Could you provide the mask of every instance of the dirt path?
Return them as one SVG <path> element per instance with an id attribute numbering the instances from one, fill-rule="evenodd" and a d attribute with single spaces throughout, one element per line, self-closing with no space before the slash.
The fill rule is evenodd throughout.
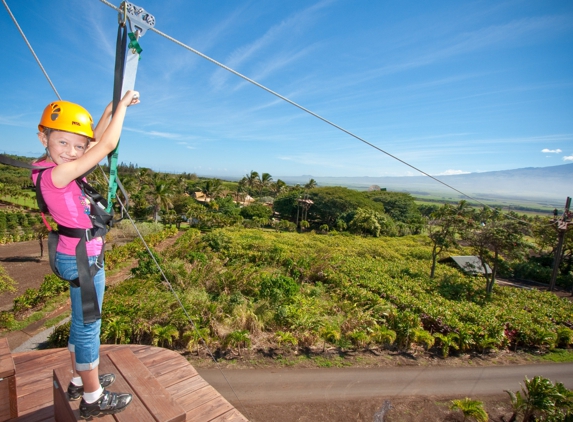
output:
<path id="1" fill-rule="evenodd" d="M 384 421 L 429 421 L 460 420 L 448 409 L 449 399 L 468 397 L 484 400 L 491 420 L 500 420 L 503 415 L 507 418 L 511 415 L 508 396 L 503 390 L 518 391 L 526 375 L 530 378 L 540 375 L 555 381 L 563 382 L 566 387 L 573 388 L 573 363 L 563 364 L 549 364 L 453 368 L 443 367 L 308 369 L 276 369 L 226 370 L 222 373 L 214 369 L 199 369 L 199 374 L 236 407 L 247 415 L 253 421 L 293 422 L 298 421 L 371 421 L 387 399 L 393 407 L 387 414 Z"/>
<path id="2" fill-rule="evenodd" d="M 47 241 L 44 242 L 44 257 L 40 257 L 40 247 L 38 241 L 29 241 L 3 245 L 0 245 L 0 263 L 5 269 L 9 276 L 17 282 L 17 291 L 13 293 L 4 293 L 0 295 L 0 310 L 8 310 L 12 308 L 14 298 L 21 295 L 29 288 L 38 288 L 43 281 L 44 276 L 51 273 L 47 252 Z"/>

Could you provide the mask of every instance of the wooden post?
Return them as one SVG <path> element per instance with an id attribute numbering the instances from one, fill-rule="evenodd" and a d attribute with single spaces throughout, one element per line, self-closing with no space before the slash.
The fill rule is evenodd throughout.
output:
<path id="1" fill-rule="evenodd" d="M 15 373 L 15 366 L 6 337 L 0 340 L 0 422 L 3 422 L 18 416 L 17 395 Z"/>

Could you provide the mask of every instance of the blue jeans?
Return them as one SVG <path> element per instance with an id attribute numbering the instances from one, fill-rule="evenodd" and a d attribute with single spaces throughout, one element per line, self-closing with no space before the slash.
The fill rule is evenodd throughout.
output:
<path id="1" fill-rule="evenodd" d="M 70 285 L 71 313 L 71 317 L 70 336 L 68 344 L 68 351 L 75 353 L 76 365 L 76 371 L 84 371 L 93 369 L 97 367 L 99 363 L 100 333 L 101 329 L 101 319 L 89 324 L 84 324 L 83 319 L 82 302 L 80 288 Z M 77 265 L 75 256 L 63 254 L 58 252 L 56 254 L 55 265 L 61 276 L 67 280 L 72 280 L 78 277 Z M 105 288 L 105 272 L 103 268 L 96 273 L 94 278 L 94 282 L 100 309 L 101 311 Z M 97 256 L 89 257 L 90 266 L 97 261 Z"/>

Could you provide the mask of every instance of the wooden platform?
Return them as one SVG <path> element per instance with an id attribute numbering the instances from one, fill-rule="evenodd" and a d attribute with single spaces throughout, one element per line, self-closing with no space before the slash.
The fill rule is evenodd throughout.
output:
<path id="1" fill-rule="evenodd" d="M 138 345 L 101 345 L 101 356 L 123 348 L 129 348 L 133 353 L 149 370 L 161 385 L 168 391 L 171 396 L 186 412 L 186 422 L 222 422 L 247 421 L 247 419 L 202 378 L 184 357 L 175 352 L 162 348 Z M 17 353 L 12 355 L 15 363 L 18 409 L 18 417 L 9 421 L 34 422 L 54 421 L 53 390 L 53 369 L 60 367 L 71 367 L 68 349 L 50 349 L 48 350 Z"/>

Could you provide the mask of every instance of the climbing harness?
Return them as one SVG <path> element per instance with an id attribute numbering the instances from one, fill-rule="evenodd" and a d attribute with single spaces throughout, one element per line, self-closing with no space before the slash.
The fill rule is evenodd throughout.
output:
<path id="1" fill-rule="evenodd" d="M 118 27 L 114 76 L 113 101 L 112 115 L 114 114 L 120 100 L 127 91 L 134 90 L 137 71 L 142 49 L 139 44 L 138 40 L 149 29 L 155 26 L 155 18 L 143 9 L 125 1 L 120 6 L 118 16 Z M 108 193 L 108 206 L 106 210 L 110 212 L 118 187 L 126 200 L 126 205 L 129 201 L 127 193 L 119 181 L 117 174 L 117 170 L 119 151 L 119 141 L 117 146 L 108 156 L 109 169 L 110 171 Z M 129 37 L 130 43 L 126 43 Z"/>
<path id="2" fill-rule="evenodd" d="M 94 283 L 94 278 L 97 272 L 103 268 L 105 243 L 104 239 L 112 224 L 112 214 L 106 212 L 107 202 L 102 196 L 81 177 L 74 180 L 85 198 L 89 201 L 89 216 L 92 225 L 92 229 L 72 228 L 58 224 L 57 230 L 52 230 L 44 217 L 49 211 L 41 189 L 42 174 L 48 169 L 39 167 L 36 182 L 36 197 L 44 222 L 49 229 L 48 242 L 49 260 L 51 268 L 55 275 L 63 279 L 55 264 L 56 253 L 60 235 L 79 239 L 75 252 L 78 277 L 73 280 L 66 280 L 74 287 L 79 287 L 81 292 L 83 316 L 83 324 L 89 324 L 101 318 L 101 312 Z M 90 266 L 85 243 L 101 236 L 103 242 L 101 251 L 95 263 Z"/>

